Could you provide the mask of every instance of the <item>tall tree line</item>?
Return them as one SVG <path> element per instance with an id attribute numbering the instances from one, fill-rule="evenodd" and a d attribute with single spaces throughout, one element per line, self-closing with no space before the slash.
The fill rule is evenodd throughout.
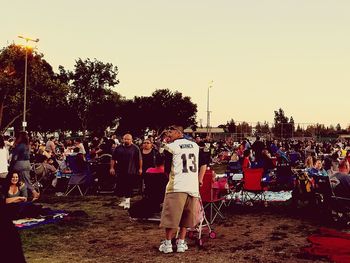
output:
<path id="1" fill-rule="evenodd" d="M 159 130 L 172 123 L 179 123 L 185 126 L 194 125 L 197 111 L 197 105 L 193 103 L 190 98 L 179 92 L 173 92 L 167 89 L 156 90 L 151 96 L 135 97 L 129 100 L 114 90 L 119 83 L 118 74 L 118 68 L 110 63 L 105 63 L 95 59 L 76 59 L 73 71 L 67 70 L 63 66 L 59 66 L 58 73 L 54 72 L 51 65 L 44 59 L 44 55 L 32 50 L 28 50 L 27 110 L 26 114 L 28 125 L 27 130 L 37 132 L 71 131 L 91 132 L 102 135 L 106 128 L 119 124 L 118 129 L 120 133 L 130 131 L 137 135 L 141 135 L 148 130 Z M 1 134 L 11 126 L 17 130 L 21 129 L 23 113 L 25 48 L 12 44 L 0 50 L 0 128 Z"/>

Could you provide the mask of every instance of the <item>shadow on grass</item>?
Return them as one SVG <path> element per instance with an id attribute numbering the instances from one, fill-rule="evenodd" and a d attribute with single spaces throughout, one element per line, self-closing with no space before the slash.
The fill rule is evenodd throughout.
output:
<path id="1" fill-rule="evenodd" d="M 57 237 L 67 238 L 82 230 L 87 228 L 89 224 L 88 217 L 71 217 L 69 216 L 56 223 L 52 224 L 43 225 L 29 229 L 24 229 L 19 231 L 21 238 L 24 251 L 37 250 L 37 247 L 41 247 L 43 249 L 49 249 L 53 247 L 57 241 Z"/>

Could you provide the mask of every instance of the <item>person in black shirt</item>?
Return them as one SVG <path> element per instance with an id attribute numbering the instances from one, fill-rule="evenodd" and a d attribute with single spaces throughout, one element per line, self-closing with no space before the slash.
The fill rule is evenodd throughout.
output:
<path id="1" fill-rule="evenodd" d="M 146 172 L 148 168 L 154 168 L 155 166 L 156 157 L 158 153 L 158 152 L 153 146 L 153 144 L 150 139 L 145 139 L 142 144 L 142 148 L 141 152 L 142 156 L 142 179 L 145 187 L 147 188 L 147 176 Z"/>
<path id="2" fill-rule="evenodd" d="M 252 145 L 252 150 L 254 151 L 255 161 L 256 162 L 260 162 L 262 158 L 262 152 L 265 147 L 265 146 L 264 142 L 261 141 L 259 136 L 256 136 L 256 140 L 255 141 Z"/>
<path id="3" fill-rule="evenodd" d="M 137 181 L 137 177 L 142 175 L 142 158 L 140 149 L 135 145 L 133 143 L 131 134 L 125 134 L 123 137 L 123 144 L 119 145 L 113 152 L 112 159 L 110 165 L 110 175 L 117 175 L 117 195 L 123 199 L 119 206 L 123 206 L 126 210 L 130 208 L 130 198 L 131 198 L 134 185 L 134 182 Z"/>

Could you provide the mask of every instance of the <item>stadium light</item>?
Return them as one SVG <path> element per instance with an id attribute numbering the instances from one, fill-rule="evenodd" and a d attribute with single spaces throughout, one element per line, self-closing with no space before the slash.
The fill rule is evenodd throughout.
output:
<path id="1" fill-rule="evenodd" d="M 25 52 L 25 63 L 24 82 L 24 92 L 23 111 L 23 121 L 22 123 L 23 131 L 25 131 L 27 126 L 26 117 L 26 109 L 27 85 L 27 61 L 28 47 L 28 43 L 29 41 L 36 42 L 36 43 L 40 41 L 39 40 L 38 38 L 34 39 L 27 37 L 25 37 L 20 35 L 17 37 L 23 39 L 26 41 Z"/>

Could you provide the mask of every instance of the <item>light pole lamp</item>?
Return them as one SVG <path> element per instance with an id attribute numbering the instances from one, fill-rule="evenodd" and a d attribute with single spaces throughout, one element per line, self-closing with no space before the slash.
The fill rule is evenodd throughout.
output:
<path id="1" fill-rule="evenodd" d="M 209 87 L 208 86 L 207 97 L 207 134 L 210 138 L 211 135 L 210 128 L 210 117 L 209 102 L 209 91 L 211 87 L 212 89 L 213 81 L 211 81 Z"/>
<path id="2" fill-rule="evenodd" d="M 23 109 L 23 121 L 22 123 L 23 131 L 25 131 L 27 126 L 26 117 L 26 105 L 27 87 L 27 59 L 28 47 L 28 43 L 29 41 L 36 42 L 36 43 L 39 42 L 39 39 L 34 39 L 26 37 L 19 35 L 18 37 L 23 39 L 26 41 L 25 52 L 25 62 L 24 81 L 24 90 Z"/>

